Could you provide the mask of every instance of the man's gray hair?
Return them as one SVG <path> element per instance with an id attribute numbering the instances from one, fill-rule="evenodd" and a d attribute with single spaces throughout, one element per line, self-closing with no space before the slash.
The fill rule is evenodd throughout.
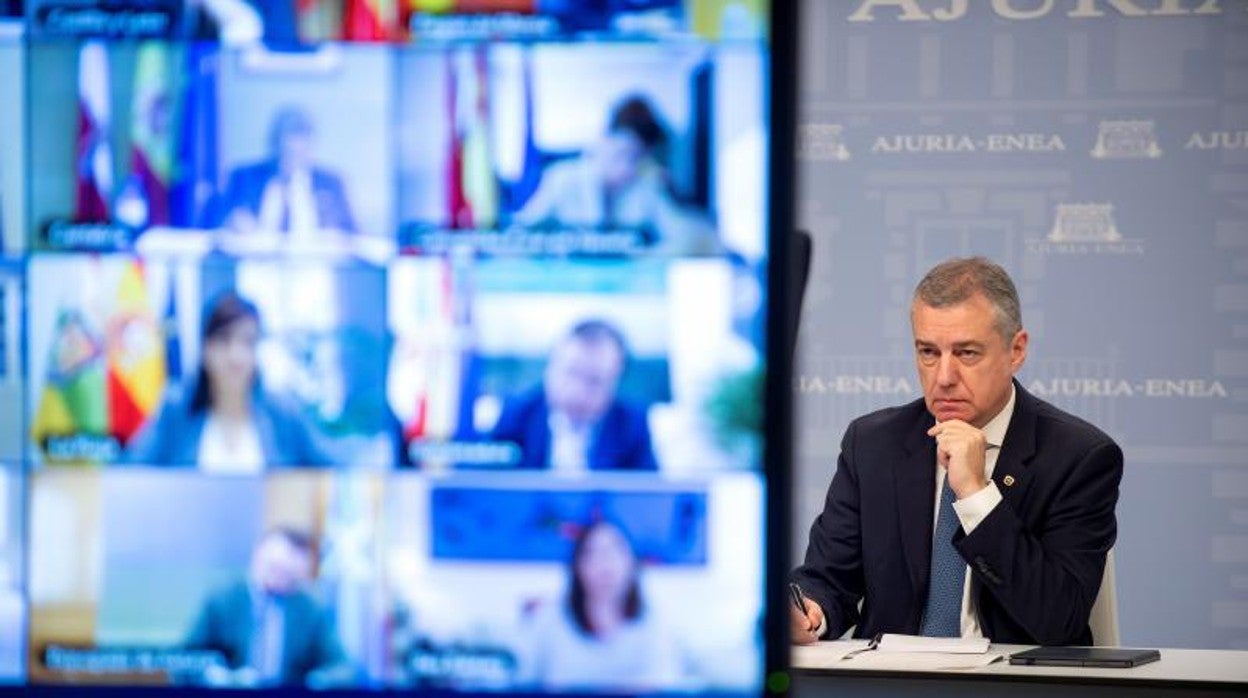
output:
<path id="1" fill-rule="evenodd" d="M 940 263 L 929 271 L 918 284 L 914 293 L 914 300 L 934 308 L 944 308 L 964 302 L 977 293 L 982 294 L 994 307 L 996 317 L 994 325 L 1008 344 L 1022 328 L 1020 302 L 1016 288 L 1010 277 L 1001 266 L 983 257 L 953 258 Z"/>

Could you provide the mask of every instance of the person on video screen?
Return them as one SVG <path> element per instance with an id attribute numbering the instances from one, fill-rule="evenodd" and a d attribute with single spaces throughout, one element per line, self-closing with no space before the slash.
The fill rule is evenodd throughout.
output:
<path id="1" fill-rule="evenodd" d="M 196 465 L 205 471 L 240 474 L 260 472 L 267 466 L 320 466 L 333 464 L 318 435 L 286 398 L 263 391 L 257 363 L 257 347 L 261 331 L 259 312 L 252 303 L 231 291 L 216 298 L 207 308 L 203 321 L 201 363 L 186 398 L 168 393 L 157 415 L 136 434 L 125 455 L 128 462 L 152 465 Z"/>
<path id="2" fill-rule="evenodd" d="M 641 587 L 641 567 L 635 549 L 621 527 L 610 521 L 596 521 L 583 527 L 576 538 L 567 570 L 566 596 L 556 602 L 544 603 L 529 611 L 524 621 L 518 659 L 519 684 L 550 690 L 599 689 L 641 691 L 672 687 L 681 674 L 681 658 L 673 636 L 646 606 Z"/>
<path id="3" fill-rule="evenodd" d="M 306 534 L 290 528 L 274 528 L 261 537 L 252 552 L 248 575 L 209 595 L 198 612 L 184 643 L 188 649 L 218 651 L 221 660 L 207 669 L 201 679 L 209 685 L 221 687 L 254 687 L 270 685 L 304 685 L 317 688 L 351 685 L 357 673 L 344 653 L 330 614 L 307 589 L 312 580 L 313 560 L 312 542 Z"/>
<path id="4" fill-rule="evenodd" d="M 599 228 L 606 230 L 640 230 L 653 245 L 656 252 L 675 254 L 709 254 L 718 250 L 715 235 L 703 216 L 680 205 L 673 196 L 665 166 L 668 135 L 651 105 L 644 97 L 633 95 L 622 100 L 612 111 L 606 131 L 598 140 L 577 157 L 552 163 L 544 171 L 537 190 L 514 216 L 514 222 L 524 226 L 545 228 L 555 226 Z"/>
<path id="5" fill-rule="evenodd" d="M 355 233 L 356 227 L 344 186 L 338 175 L 314 164 L 314 129 L 310 117 L 300 108 L 288 105 L 277 112 L 271 124 L 269 137 L 270 157 L 260 162 L 241 166 L 233 170 L 210 225 L 223 226 L 240 233 L 261 232 L 279 232 L 294 238 L 313 236 L 322 232 Z"/>
<path id="6" fill-rule="evenodd" d="M 576 472 L 591 470 L 657 470 L 645 410 L 623 401 L 618 395 L 619 382 L 628 357 L 623 334 L 610 323 L 597 319 L 582 321 L 557 343 L 549 357 L 541 385 L 508 399 L 490 436 L 493 440 L 513 442 L 519 446 L 521 454 L 517 466 L 521 468 Z"/>

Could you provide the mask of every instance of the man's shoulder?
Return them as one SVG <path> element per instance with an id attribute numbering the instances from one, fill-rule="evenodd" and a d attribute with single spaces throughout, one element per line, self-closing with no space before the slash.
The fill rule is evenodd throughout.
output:
<path id="1" fill-rule="evenodd" d="M 262 178 L 266 179 L 276 171 L 276 162 L 271 159 L 241 163 L 231 170 L 231 177 L 236 179 L 243 180 L 258 178 Z"/>
<path id="2" fill-rule="evenodd" d="M 1028 393 L 1021 393 L 1029 408 L 1035 415 L 1040 444 L 1049 441 L 1058 436 L 1064 442 L 1089 448 L 1102 444 L 1115 444 L 1114 440 L 1100 428 L 1088 421 Z"/>
<path id="3" fill-rule="evenodd" d="M 647 410 L 642 406 L 636 403 L 626 399 L 617 397 L 612 403 L 606 416 L 607 421 L 619 420 L 631 422 L 640 422 L 644 423 L 646 420 Z"/>
<path id="4" fill-rule="evenodd" d="M 546 398 L 545 391 L 542 385 L 537 385 L 528 387 L 517 393 L 512 395 L 507 401 L 515 408 L 523 410 L 546 409 Z"/>
<path id="5" fill-rule="evenodd" d="M 505 398 L 496 429 L 505 425 L 514 426 L 519 423 L 524 423 L 539 417 L 547 411 L 547 406 L 544 390 L 540 384 L 538 386 L 526 388 Z"/>
<path id="6" fill-rule="evenodd" d="M 207 606 L 217 612 L 228 612 L 250 605 L 250 587 L 244 579 L 233 579 L 215 586 L 207 595 Z"/>
<path id="7" fill-rule="evenodd" d="M 311 172 L 314 188 L 320 189 L 329 188 L 342 188 L 342 179 L 336 171 L 322 166 L 314 166 Z"/>
<path id="8" fill-rule="evenodd" d="M 905 404 L 884 408 L 855 418 L 848 427 L 848 431 L 864 434 L 871 434 L 879 432 L 894 432 L 914 427 L 926 417 L 930 419 L 923 398 Z"/>
<path id="9" fill-rule="evenodd" d="M 306 617 L 320 614 L 325 609 L 320 600 L 309 589 L 299 589 L 289 593 L 286 597 L 285 602 L 287 612 Z"/>

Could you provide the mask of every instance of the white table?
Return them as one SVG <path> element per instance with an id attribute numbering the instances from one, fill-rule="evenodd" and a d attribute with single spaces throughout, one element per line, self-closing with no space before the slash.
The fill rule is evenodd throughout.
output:
<path id="1" fill-rule="evenodd" d="M 946 696 L 1007 695 L 1013 698 L 1032 696 L 1202 696 L 1248 695 L 1248 651 L 1184 649 L 1161 649 L 1160 661 L 1128 669 L 1069 667 L 1014 666 L 1004 660 L 976 669 L 915 671 L 902 669 L 884 670 L 855 667 L 853 658 L 831 663 L 819 660 L 822 653 L 831 658 L 843 653 L 848 641 L 821 642 L 814 651 L 806 650 L 792 666 L 793 696 L 894 696 L 912 693 L 925 696 Z M 1033 647 L 1026 645 L 991 645 L 990 652 L 1009 654 Z"/>

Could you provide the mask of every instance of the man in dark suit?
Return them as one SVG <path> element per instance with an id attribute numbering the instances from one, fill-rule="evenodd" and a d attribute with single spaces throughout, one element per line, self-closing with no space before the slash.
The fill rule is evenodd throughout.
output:
<path id="1" fill-rule="evenodd" d="M 248 578 L 230 585 L 211 595 L 202 607 L 184 644 L 191 649 L 215 650 L 221 654 L 223 663 L 205 671 L 204 683 L 222 687 L 250 687 L 272 685 L 305 685 L 317 688 L 346 685 L 352 682 L 354 672 L 341 647 L 330 615 L 304 587 L 311 578 L 312 554 L 311 543 L 307 536 L 292 529 L 278 528 L 265 533 L 253 551 Z"/>
<path id="2" fill-rule="evenodd" d="M 805 561 L 791 576 L 806 596 L 804 613 L 792 610 L 792 639 L 799 643 L 840 636 L 852 626 L 857 638 L 886 632 L 940 636 L 985 636 L 995 642 L 1055 645 L 1094 643 L 1087 621 L 1099 589 L 1106 557 L 1116 538 L 1115 509 L 1123 465 L 1122 450 L 1099 429 L 1030 395 L 1012 378 L 1027 358 L 1028 334 L 1022 327 L 1017 291 L 1004 269 L 984 258 L 952 259 L 933 268 L 917 287 L 910 311 L 923 400 L 866 415 L 849 424 L 823 510 L 812 526 Z"/>
<path id="3" fill-rule="evenodd" d="M 232 171 L 219 203 L 209 217 L 208 224 L 213 227 L 226 226 L 238 232 L 266 231 L 298 236 L 328 231 L 347 233 L 357 232 L 342 180 L 335 174 L 313 163 L 313 124 L 304 111 L 298 107 L 288 106 L 279 110 L 274 118 L 269 135 L 270 157 L 260 162 L 241 166 Z"/>
<path id="4" fill-rule="evenodd" d="M 653 453 L 645 410 L 627 403 L 618 397 L 618 384 L 627 359 L 626 344 L 620 331 L 603 320 L 587 320 L 578 324 L 559 342 L 550 355 L 541 386 L 527 391 L 507 402 L 491 435 L 492 440 L 512 442 L 519 446 L 520 455 L 517 467 L 531 469 L 549 469 L 570 472 L 590 470 L 656 470 L 657 466 Z"/>

